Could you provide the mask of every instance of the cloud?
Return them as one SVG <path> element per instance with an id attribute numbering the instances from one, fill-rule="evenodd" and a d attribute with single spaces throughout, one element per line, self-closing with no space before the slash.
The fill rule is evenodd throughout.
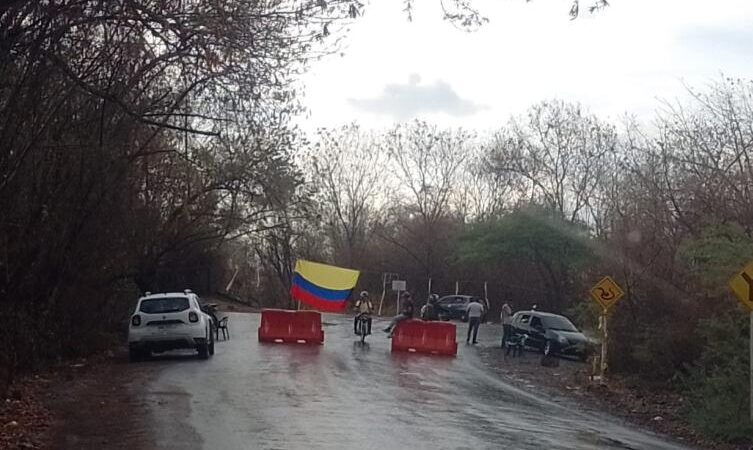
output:
<path id="1" fill-rule="evenodd" d="M 698 27 L 687 30 L 681 34 L 678 40 L 681 45 L 695 49 L 698 53 L 706 56 L 713 61 L 717 63 L 722 55 L 728 58 L 734 57 L 735 58 L 747 57 L 753 48 L 751 44 L 753 37 L 753 30 L 746 26 L 731 26 L 712 26 Z"/>
<path id="2" fill-rule="evenodd" d="M 392 116 L 399 120 L 407 120 L 426 113 L 443 113 L 456 117 L 472 115 L 488 107 L 460 97 L 450 84 L 441 80 L 437 80 L 432 84 L 421 84 L 421 78 L 418 74 L 412 73 L 407 84 L 387 84 L 376 98 L 359 99 L 349 98 L 348 102 L 357 109 L 373 113 Z"/>

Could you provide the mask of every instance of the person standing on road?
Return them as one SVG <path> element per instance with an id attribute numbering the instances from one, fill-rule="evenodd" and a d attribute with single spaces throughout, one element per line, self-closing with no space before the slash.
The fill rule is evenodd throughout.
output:
<path id="1" fill-rule="evenodd" d="M 372 320 L 371 316 L 373 309 L 373 305 L 369 297 L 369 293 L 366 291 L 361 291 L 359 298 L 356 302 L 355 305 L 359 312 L 354 319 L 354 333 L 358 335 L 358 321 L 362 316 L 366 316 L 367 320 L 367 334 L 371 334 L 371 330 Z"/>
<path id="2" fill-rule="evenodd" d="M 504 303 L 501 312 L 500 316 L 503 329 L 503 333 L 501 345 L 502 348 L 505 348 L 508 340 L 512 337 L 512 309 L 508 303 Z"/>
<path id="3" fill-rule="evenodd" d="M 468 319 L 468 333 L 466 342 L 470 344 L 471 334 L 473 334 L 473 344 L 477 344 L 477 336 L 480 323 L 484 308 L 482 304 L 475 298 L 473 298 L 466 308 L 466 315 Z"/>
<path id="4" fill-rule="evenodd" d="M 395 328 L 401 321 L 413 318 L 414 312 L 414 305 L 411 294 L 408 291 L 403 292 L 401 297 L 402 307 L 402 311 L 398 315 L 393 318 L 388 327 L 384 329 L 384 332 L 388 333 L 391 338 Z"/>

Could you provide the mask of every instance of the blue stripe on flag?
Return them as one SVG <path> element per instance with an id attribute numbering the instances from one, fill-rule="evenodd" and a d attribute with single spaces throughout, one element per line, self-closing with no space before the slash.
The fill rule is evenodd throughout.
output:
<path id="1" fill-rule="evenodd" d="M 298 273 L 295 273 L 293 279 L 293 284 L 313 295 L 323 300 L 340 302 L 347 299 L 353 289 L 343 290 L 332 290 L 320 287 L 307 280 Z"/>

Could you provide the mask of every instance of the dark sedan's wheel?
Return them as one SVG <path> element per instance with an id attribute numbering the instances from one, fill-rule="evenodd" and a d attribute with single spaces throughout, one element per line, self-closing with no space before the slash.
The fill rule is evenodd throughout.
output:
<path id="1" fill-rule="evenodd" d="M 589 354 L 585 352 L 578 355 L 578 359 L 582 362 L 587 362 L 589 355 Z"/>

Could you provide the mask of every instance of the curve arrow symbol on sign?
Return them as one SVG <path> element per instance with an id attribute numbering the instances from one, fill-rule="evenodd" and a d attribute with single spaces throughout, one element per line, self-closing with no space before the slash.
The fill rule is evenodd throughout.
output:
<path id="1" fill-rule="evenodd" d="M 748 301 L 753 303 L 753 279 L 747 272 L 743 271 L 740 276 L 745 280 L 748 285 Z"/>
<path id="2" fill-rule="evenodd" d="M 596 289 L 601 292 L 600 293 L 599 295 L 602 300 L 606 301 L 610 301 L 614 299 L 615 298 L 615 294 L 610 289 L 606 289 L 600 287 Z"/>

